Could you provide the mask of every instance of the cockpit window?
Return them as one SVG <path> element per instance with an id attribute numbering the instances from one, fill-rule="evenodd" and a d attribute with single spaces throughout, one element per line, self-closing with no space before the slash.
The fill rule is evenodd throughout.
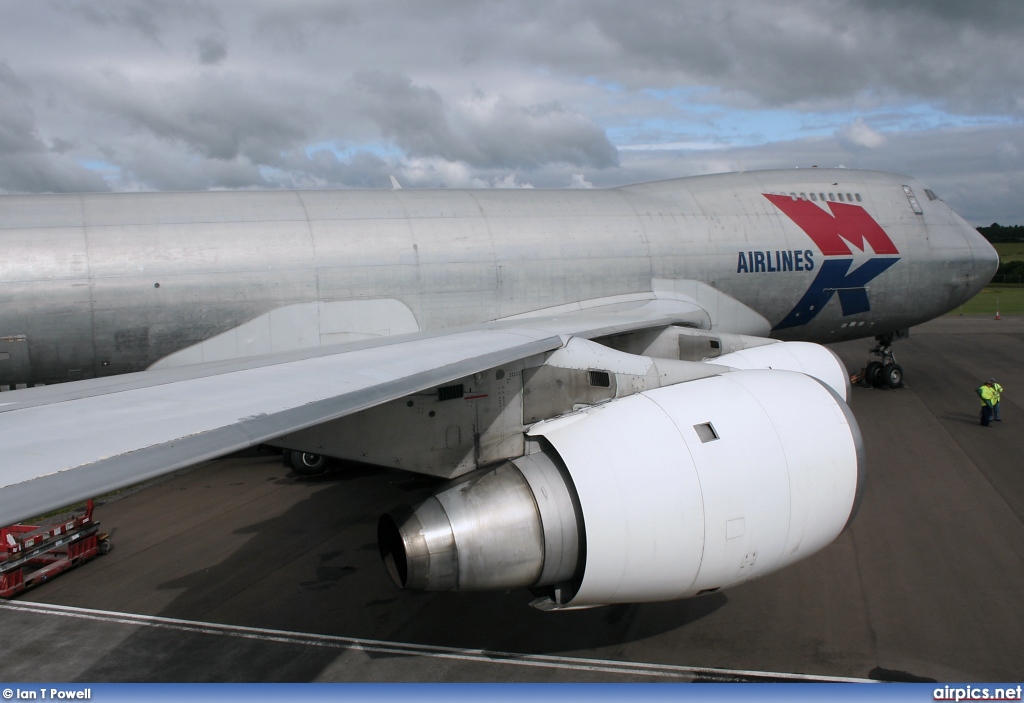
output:
<path id="1" fill-rule="evenodd" d="M 923 211 L 917 200 L 915 195 L 910 187 L 906 185 L 902 185 L 903 188 L 910 204 L 913 210 L 917 214 L 923 214 Z"/>

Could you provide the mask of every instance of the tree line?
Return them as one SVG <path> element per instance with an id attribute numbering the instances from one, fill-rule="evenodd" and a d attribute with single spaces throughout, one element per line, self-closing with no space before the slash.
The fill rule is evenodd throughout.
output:
<path id="1" fill-rule="evenodd" d="M 1002 226 L 997 223 L 994 223 L 987 227 L 978 227 L 977 230 L 991 243 L 1024 242 L 1024 226 L 1020 225 L 1006 226 Z"/>
<path id="2" fill-rule="evenodd" d="M 995 222 L 989 227 L 978 227 L 977 230 L 991 243 L 1009 243 L 1024 242 L 1024 226 L 1019 225 L 1009 226 L 1002 226 Z M 1024 281 L 1024 260 L 1012 260 L 1000 263 L 996 275 L 1001 282 L 1013 282 L 1015 276 L 1018 282 Z"/>

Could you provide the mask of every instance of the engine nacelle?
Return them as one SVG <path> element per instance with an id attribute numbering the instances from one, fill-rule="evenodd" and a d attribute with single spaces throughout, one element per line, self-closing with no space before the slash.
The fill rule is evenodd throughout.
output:
<path id="1" fill-rule="evenodd" d="M 805 342 L 780 342 L 732 352 L 707 360 L 708 363 L 727 366 L 736 369 L 766 369 L 796 371 L 809 375 L 827 384 L 846 401 L 850 398 L 851 386 L 849 375 L 845 365 L 831 349 L 822 345 Z"/>
<path id="2" fill-rule="evenodd" d="M 857 424 L 845 403 L 831 388 L 811 377 L 795 372 L 748 370 L 655 389 L 535 425 L 529 433 L 543 449 L 504 465 L 467 475 L 404 515 L 382 516 L 379 528 L 381 554 L 400 586 L 433 590 L 473 590 L 530 587 L 543 590 L 548 608 L 676 599 L 726 588 L 772 572 L 816 552 L 837 537 L 855 513 L 864 482 L 863 450 Z"/>

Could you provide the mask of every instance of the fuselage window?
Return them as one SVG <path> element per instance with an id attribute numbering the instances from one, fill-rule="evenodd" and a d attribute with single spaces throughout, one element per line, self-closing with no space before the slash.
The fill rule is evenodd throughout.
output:
<path id="1" fill-rule="evenodd" d="M 855 197 L 857 202 L 862 202 L 862 199 L 860 194 L 856 192 Z"/>
<path id="2" fill-rule="evenodd" d="M 811 200 L 816 202 L 817 201 L 817 197 L 815 193 L 811 192 L 813 193 L 810 193 L 810 198 Z"/>
<path id="3" fill-rule="evenodd" d="M 833 193 L 829 193 L 829 200 L 834 202 L 836 199 L 834 194 Z"/>
<path id="4" fill-rule="evenodd" d="M 842 193 L 838 193 L 838 198 L 839 202 L 843 202 L 844 200 L 843 195 Z"/>
<path id="5" fill-rule="evenodd" d="M 826 201 L 826 197 L 824 193 L 819 193 L 820 199 L 822 202 Z"/>
<path id="6" fill-rule="evenodd" d="M 804 192 L 800 193 L 800 199 L 805 201 L 807 200 L 807 196 L 806 193 L 802 193 Z"/>
<path id="7" fill-rule="evenodd" d="M 851 194 L 847 192 L 846 197 L 848 202 L 853 202 L 853 198 Z"/>
<path id="8" fill-rule="evenodd" d="M 792 192 L 789 194 L 792 200 L 797 200 L 797 197 L 796 193 Z"/>

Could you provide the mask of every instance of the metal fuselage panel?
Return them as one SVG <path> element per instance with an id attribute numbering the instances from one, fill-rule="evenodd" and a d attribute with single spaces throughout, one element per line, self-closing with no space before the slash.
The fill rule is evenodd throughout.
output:
<path id="1" fill-rule="evenodd" d="M 907 177 L 871 172 L 816 169 L 695 177 L 609 190 L 454 190 L 221 192 L 0 196 L 0 339 L 15 351 L 0 353 L 0 385 L 51 382 L 138 371 L 159 359 L 284 306 L 314 301 L 394 299 L 409 307 L 423 331 L 470 324 L 588 299 L 651 291 L 652 279 L 703 280 L 757 311 L 776 326 L 775 337 L 824 342 L 880 334 L 931 319 L 961 304 L 987 282 L 994 270 L 995 253 L 973 229 L 938 200 L 927 200 L 921 183 Z M 786 193 L 839 193 L 861 196 L 848 207 L 859 208 L 882 229 L 896 252 L 880 256 L 868 246 L 849 246 L 849 255 L 825 255 L 805 229 L 768 196 Z M 838 206 L 801 201 L 835 220 Z M 914 188 L 923 213 L 914 213 L 902 186 Z M 828 280 L 818 279 L 827 260 L 833 259 Z M 864 266 L 885 269 L 865 281 Z M 794 317 L 800 305 L 814 310 Z"/>

